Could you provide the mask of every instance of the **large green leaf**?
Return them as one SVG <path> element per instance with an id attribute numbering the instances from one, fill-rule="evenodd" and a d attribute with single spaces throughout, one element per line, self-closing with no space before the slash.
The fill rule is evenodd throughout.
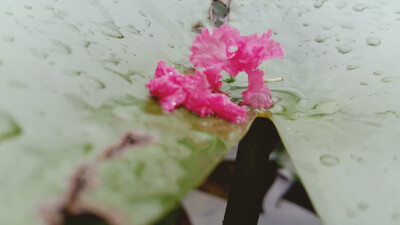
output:
<path id="1" fill-rule="evenodd" d="M 66 213 L 93 213 L 115 224 L 150 224 L 175 205 L 182 195 L 200 183 L 228 149 L 241 138 L 255 115 L 250 111 L 248 122 L 236 126 L 214 118 L 201 119 L 182 109 L 172 114 L 165 114 L 154 100 L 149 98 L 143 84 L 152 76 L 157 61 L 163 58 L 183 71 L 191 69 L 186 57 L 195 34 L 193 27 L 208 26 L 209 1 L 179 1 L 175 0 L 141 1 L 114 0 L 14 1 L 8 0 L 0 5 L 0 24 L 3 29 L 0 45 L 0 189 L 0 223 L 22 225 L 57 221 Z M 396 42 L 400 36 L 399 4 L 394 1 L 365 1 L 361 3 L 349 3 L 337 1 L 238 1 L 234 1 L 230 13 L 230 23 L 246 34 L 262 32 L 271 27 L 286 51 L 284 60 L 274 60 L 262 66 L 268 77 L 284 77 L 284 82 L 270 85 L 278 103 L 273 109 L 273 119 L 324 224 L 397 224 L 400 219 L 399 189 L 400 181 L 397 175 L 400 169 L 396 147 L 400 146 L 399 133 L 399 97 L 400 67 L 397 63 L 400 50 Z M 235 95 L 241 92 L 241 79 L 226 86 Z"/>
<path id="2" fill-rule="evenodd" d="M 270 85 L 279 104 L 272 109 L 273 120 L 323 223 L 328 225 L 347 224 L 400 224 L 400 162 L 400 155 L 398 151 L 400 144 L 400 46 L 398 42 L 400 38 L 400 3 L 396 1 L 361 1 L 357 2 L 324 0 L 310 1 L 239 1 L 233 1 L 231 13 L 231 25 L 248 34 L 255 32 L 262 32 L 270 26 L 276 34 L 274 38 L 282 43 L 285 49 L 285 60 L 265 63 L 263 69 L 269 77 L 283 77 L 284 82 Z"/>
<path id="3" fill-rule="evenodd" d="M 20 225 L 59 224 L 64 216 L 85 213 L 95 214 L 112 224 L 148 224 L 154 222 L 176 205 L 181 197 L 189 190 L 199 185 L 230 148 L 241 139 L 254 117 L 254 113 L 249 112 L 248 122 L 236 125 L 212 117 L 202 119 L 183 109 L 178 110 L 172 114 L 164 113 L 156 102 L 150 98 L 144 84 L 153 76 L 157 61 L 163 59 L 177 67 L 180 71 L 190 70 L 188 59 L 190 45 L 195 35 L 193 26 L 209 25 L 208 16 L 210 1 L 137 1 L 115 0 L 13 1 L 0 3 L 0 25 L 3 29 L 0 44 L 0 224 Z"/>

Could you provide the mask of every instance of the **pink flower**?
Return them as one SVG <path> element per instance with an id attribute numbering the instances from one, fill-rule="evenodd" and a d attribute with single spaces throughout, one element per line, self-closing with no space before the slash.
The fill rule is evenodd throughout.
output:
<path id="1" fill-rule="evenodd" d="M 268 109 L 272 105 L 271 96 L 269 89 L 264 82 L 262 76 L 264 72 L 256 70 L 262 62 L 268 60 L 278 57 L 283 58 L 283 51 L 281 45 L 277 42 L 271 39 L 272 31 L 270 30 L 260 36 L 256 34 L 249 36 L 240 36 L 239 31 L 226 25 L 213 30 L 212 34 L 205 28 L 196 37 L 191 48 L 192 53 L 189 57 L 192 64 L 197 67 L 201 67 L 205 68 L 204 72 L 211 87 L 212 91 L 219 91 L 222 84 L 221 80 L 222 76 L 220 72 L 224 70 L 233 77 L 236 77 L 239 72 L 243 71 L 248 74 L 249 84 L 249 89 L 242 93 L 244 103 L 254 107 L 260 107 Z"/>
<path id="2" fill-rule="evenodd" d="M 163 109 L 167 111 L 172 112 L 176 107 L 183 106 L 196 113 L 201 117 L 208 115 L 214 115 L 234 123 L 243 122 L 246 118 L 246 108 L 237 105 L 229 100 L 228 96 L 221 94 L 216 94 L 211 91 L 207 80 L 203 72 L 197 70 L 195 75 L 183 75 L 177 72 L 174 67 L 167 67 L 164 61 L 159 61 L 158 66 L 155 72 L 155 77 L 148 82 L 145 86 L 150 90 L 150 94 L 158 99 Z"/>

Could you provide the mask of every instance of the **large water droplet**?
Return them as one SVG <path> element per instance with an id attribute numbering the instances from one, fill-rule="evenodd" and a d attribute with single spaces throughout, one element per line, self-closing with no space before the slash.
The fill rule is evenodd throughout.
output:
<path id="1" fill-rule="evenodd" d="M 320 157 L 320 160 L 323 165 L 329 166 L 333 166 L 339 163 L 340 159 L 335 156 L 326 154 Z"/>
<path id="2" fill-rule="evenodd" d="M 392 77 L 385 77 L 380 80 L 381 82 L 385 83 L 389 83 L 394 81 L 398 79 L 399 79 L 399 77 L 395 77 L 391 76 Z"/>
<path id="3" fill-rule="evenodd" d="M 336 46 L 338 52 L 342 54 L 346 54 L 352 51 L 353 50 L 352 47 L 346 44 L 342 45 Z"/>
<path id="4" fill-rule="evenodd" d="M 369 7 L 365 4 L 362 3 L 360 4 L 353 5 L 352 9 L 355 11 L 360 12 L 361 12 L 368 8 Z"/>
<path id="5" fill-rule="evenodd" d="M 314 5 L 314 8 L 321 8 L 323 5 L 327 0 L 317 0 Z"/>
<path id="6" fill-rule="evenodd" d="M 367 44 L 370 46 L 376 46 L 380 45 L 381 41 L 381 39 L 377 37 L 368 37 L 366 40 Z"/>
<path id="7" fill-rule="evenodd" d="M 361 67 L 361 65 L 348 65 L 346 68 L 346 70 L 351 71 L 349 70 L 354 70 Z"/>

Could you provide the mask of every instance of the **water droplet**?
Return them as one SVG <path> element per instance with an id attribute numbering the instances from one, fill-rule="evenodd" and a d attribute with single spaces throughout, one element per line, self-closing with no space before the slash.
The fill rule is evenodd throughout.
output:
<path id="1" fill-rule="evenodd" d="M 101 33 L 107 36 L 112 38 L 116 38 L 120 39 L 124 38 L 124 36 L 121 32 L 119 27 L 112 21 L 103 23 L 98 24 L 101 26 Z"/>
<path id="2" fill-rule="evenodd" d="M 354 70 L 361 67 L 361 65 L 348 65 L 346 68 L 346 70 L 351 71 L 349 70 Z"/>
<path id="3" fill-rule="evenodd" d="M 4 13 L 9 16 L 13 16 L 14 14 L 11 12 L 8 11 Z"/>
<path id="4" fill-rule="evenodd" d="M 66 44 L 63 43 L 59 41 L 53 40 L 50 41 L 57 47 L 56 51 L 59 53 L 66 54 L 71 54 L 72 52 L 72 51 L 71 47 Z"/>
<path id="5" fill-rule="evenodd" d="M 97 89 L 104 89 L 106 86 L 103 82 L 96 78 L 88 76 L 86 76 L 85 79 L 89 81 L 89 84 L 93 87 Z"/>
<path id="6" fill-rule="evenodd" d="M 282 113 L 286 111 L 284 107 L 278 104 L 276 104 L 270 109 L 271 113 L 278 113 L 276 114 Z"/>
<path id="7" fill-rule="evenodd" d="M 325 154 L 320 157 L 320 160 L 323 165 L 329 166 L 333 166 L 339 163 L 340 159 L 335 156 Z"/>
<path id="8" fill-rule="evenodd" d="M 354 25 L 350 23 L 342 23 L 341 26 L 343 29 L 354 29 Z"/>
<path id="9" fill-rule="evenodd" d="M 353 5 L 352 9 L 355 11 L 360 12 L 361 12 L 368 8 L 369 7 L 365 4 L 362 3 L 360 4 Z"/>
<path id="10" fill-rule="evenodd" d="M 358 205 L 358 208 L 363 211 L 367 209 L 368 209 L 368 204 L 364 202 L 360 202 Z"/>
<path id="11" fill-rule="evenodd" d="M 328 39 L 330 37 L 325 37 L 318 35 L 314 40 L 316 41 L 314 42 L 321 43 Z"/>
<path id="12" fill-rule="evenodd" d="M 375 71 L 374 70 L 373 75 L 378 76 L 383 74 L 383 71 Z"/>
<path id="13" fill-rule="evenodd" d="M 31 7 L 33 6 L 27 5 L 24 6 L 26 10 L 27 8 L 28 10 L 33 8 Z"/>
<path id="14" fill-rule="evenodd" d="M 153 37 L 154 35 L 151 33 L 148 34 L 149 37 Z"/>
<path id="15" fill-rule="evenodd" d="M 5 42 L 9 42 L 10 43 L 14 42 L 15 38 L 11 36 L 4 36 L 3 39 Z"/>
<path id="16" fill-rule="evenodd" d="M 174 47 L 174 45 L 170 43 L 169 45 L 168 43 L 168 47 L 173 49 Z"/>
<path id="17" fill-rule="evenodd" d="M 336 46 L 338 52 L 342 54 L 346 54 L 352 51 L 353 50 L 351 46 L 344 44 L 346 45 L 342 45 Z"/>
<path id="18" fill-rule="evenodd" d="M 147 14 L 142 10 L 138 10 L 139 14 L 144 17 L 147 17 Z"/>
<path id="19" fill-rule="evenodd" d="M 145 25 L 148 29 L 151 25 L 151 21 L 147 19 L 145 21 Z"/>
<path id="20" fill-rule="evenodd" d="M 366 82 L 360 82 L 360 85 L 365 86 L 369 84 Z"/>
<path id="21" fill-rule="evenodd" d="M 53 6 L 49 5 L 48 4 L 45 8 L 48 10 L 52 11 L 56 10 L 55 9 Z"/>
<path id="22" fill-rule="evenodd" d="M 303 23 L 303 26 L 308 27 L 310 25 L 307 23 Z"/>
<path id="23" fill-rule="evenodd" d="M 392 77 L 385 77 L 380 80 L 381 82 L 385 83 L 389 83 L 394 81 L 398 79 L 400 77 L 396 77 L 390 76 Z"/>
<path id="24" fill-rule="evenodd" d="M 1 111 L 0 112 L 0 142 L 19 136 L 22 132 L 22 130 L 21 128 L 13 118 L 9 115 Z"/>
<path id="25" fill-rule="evenodd" d="M 314 5 L 314 8 L 321 8 L 323 5 L 327 0 L 317 0 Z"/>
<path id="26" fill-rule="evenodd" d="M 87 72 L 83 71 L 75 70 L 66 70 L 62 72 L 64 73 L 63 74 L 67 76 L 79 76 Z"/>
<path id="27" fill-rule="evenodd" d="M 139 30 L 133 25 L 130 24 L 126 26 L 125 29 L 129 32 L 135 35 L 142 35 L 140 30 Z"/>
<path id="28" fill-rule="evenodd" d="M 325 30 L 329 30 L 335 26 L 333 25 L 322 25 L 321 27 Z"/>
<path id="29" fill-rule="evenodd" d="M 377 37 L 368 37 L 366 40 L 367 44 L 370 46 L 376 46 L 380 45 L 381 41 L 381 39 Z"/>

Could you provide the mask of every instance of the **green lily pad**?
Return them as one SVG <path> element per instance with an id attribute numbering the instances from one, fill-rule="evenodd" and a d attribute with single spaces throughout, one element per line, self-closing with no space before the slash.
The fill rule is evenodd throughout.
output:
<path id="1" fill-rule="evenodd" d="M 201 183 L 229 149 L 239 141 L 256 115 L 249 111 L 248 122 L 236 125 L 213 117 L 201 118 L 181 108 L 172 113 L 164 113 L 157 102 L 150 97 L 144 85 L 153 76 L 157 61 L 163 59 L 183 72 L 192 70 L 187 57 L 190 52 L 190 46 L 198 28 L 204 25 L 210 26 L 208 20 L 209 2 L 165 1 L 103 1 L 99 0 L 79 1 L 44 1 L 6 1 L 1 4 L 0 26 L 4 28 L 0 38 L 0 173 L 0 224 L 26 225 L 53 224 L 72 223 L 74 215 L 83 215 L 103 220 L 110 224 L 151 224 L 173 209 L 183 195 Z"/>
<path id="2" fill-rule="evenodd" d="M 284 82 L 269 84 L 278 103 L 273 109 L 273 120 L 316 209 L 323 223 L 328 225 L 345 224 L 399 224 L 400 218 L 399 190 L 400 186 L 400 169 L 398 148 L 400 144 L 400 88 L 400 46 L 398 42 L 400 35 L 399 3 L 394 1 L 365 1 L 361 4 L 343 1 L 232 1 L 230 24 L 245 33 L 262 32 L 271 27 L 275 34 L 273 38 L 281 43 L 285 50 L 284 60 L 276 60 L 265 63 L 262 67 L 268 77 L 282 77 Z"/>

